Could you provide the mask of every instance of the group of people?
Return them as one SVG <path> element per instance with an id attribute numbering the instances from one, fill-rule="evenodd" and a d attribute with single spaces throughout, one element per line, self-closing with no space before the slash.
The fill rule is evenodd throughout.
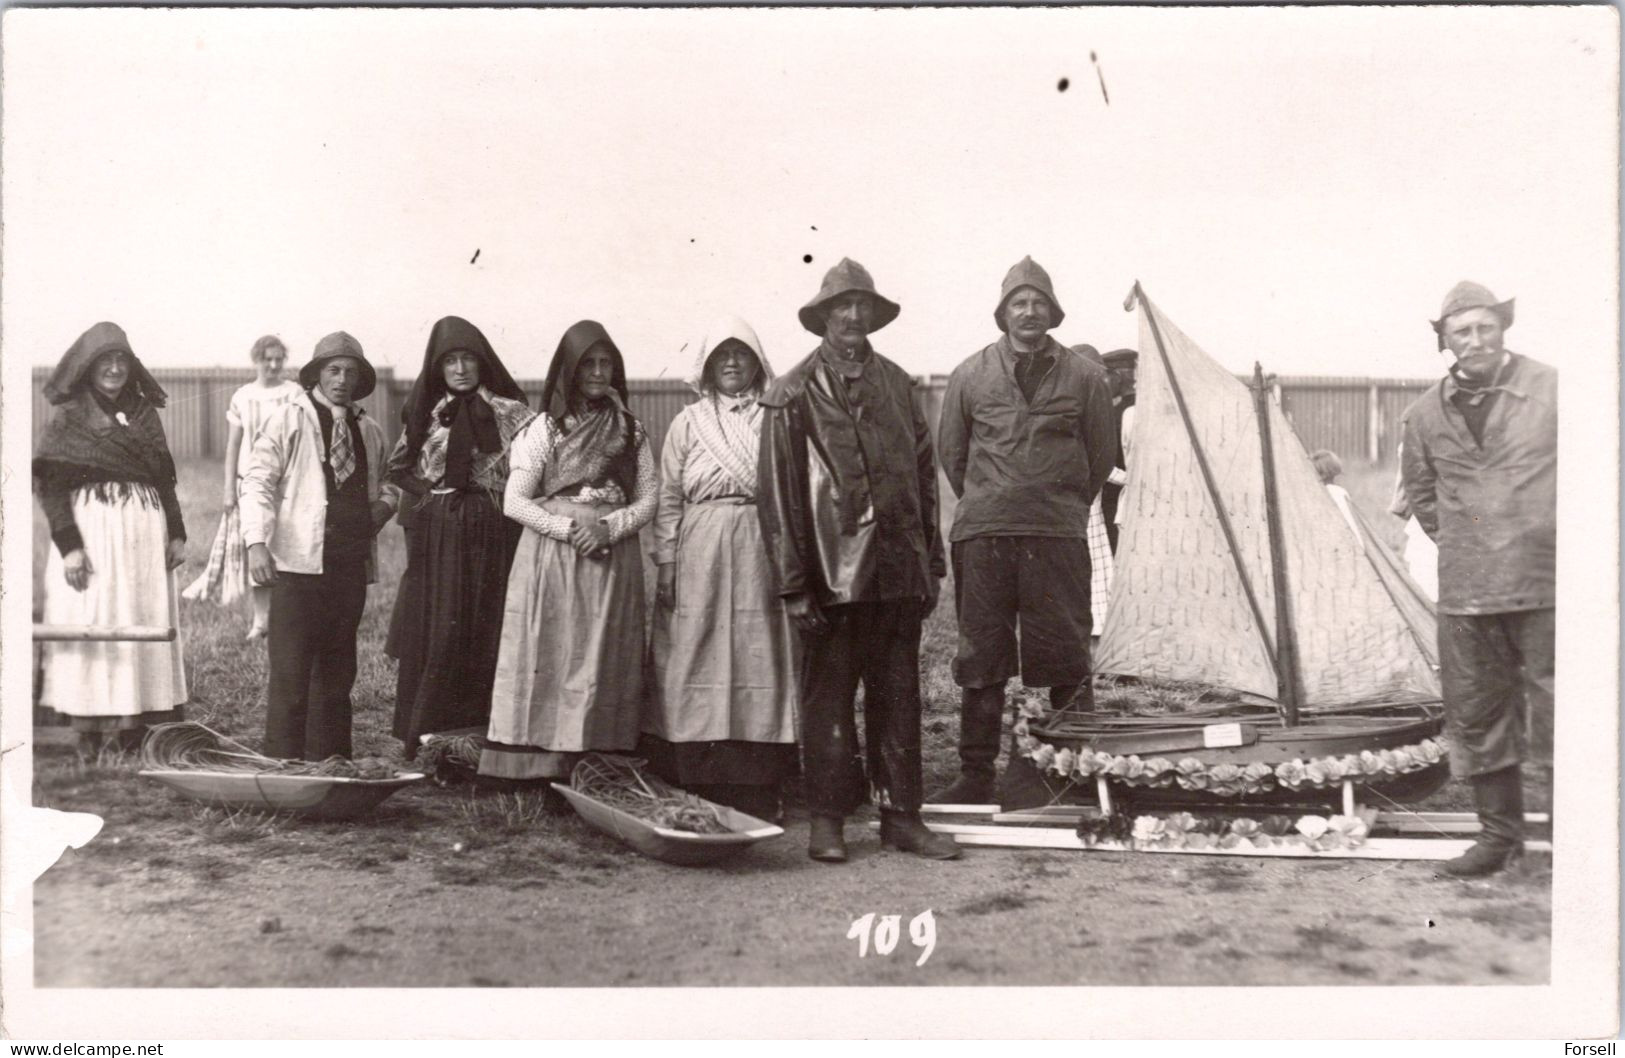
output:
<path id="1" fill-rule="evenodd" d="M 798 316 L 818 347 L 777 375 L 750 325 L 732 316 L 716 320 L 697 347 L 691 382 L 699 397 L 671 422 L 659 458 L 629 403 L 624 356 L 602 324 L 584 319 L 564 332 L 535 410 L 478 327 L 456 316 L 435 323 L 393 447 L 361 406 L 377 379 L 358 341 L 342 331 L 321 339 L 293 385 L 279 379 L 286 350 L 272 337 L 253 347 L 259 377 L 232 398 L 222 534 L 239 534 L 255 617 L 249 636 L 268 638 L 266 754 L 308 760 L 349 754 L 357 630 L 376 569 L 376 536 L 392 518 L 404 528 L 407 557 L 385 649 L 397 663 L 394 733 L 412 753 L 423 734 L 482 731 L 481 775 L 508 780 L 561 779 L 585 751 L 637 752 L 672 783 L 759 816 L 777 816 L 782 781 L 800 767 L 810 819 L 809 856 L 845 861 L 844 820 L 861 804 L 878 801 L 883 844 L 937 860 L 957 858 L 958 845 L 922 824 L 920 637 L 951 562 L 959 636 L 952 677 L 961 688 L 960 777 L 933 801 L 991 802 L 1009 679 L 1048 689 L 1053 708 L 1092 712 L 1091 638 L 1102 617 L 1116 535 L 1116 499 L 1131 463 L 1135 351 L 1062 346 L 1050 334 L 1065 316 L 1046 270 L 1027 257 L 1008 271 L 993 307 L 999 338 L 957 366 L 948 383 L 935 442 L 910 377 L 870 342 L 900 311 L 859 263 L 842 259 Z M 1419 524 L 1440 543 L 1440 644 L 1458 774 L 1471 777 L 1486 832 L 1460 873 L 1499 869 L 1521 843 L 1518 771 L 1528 707 L 1550 728 L 1556 373 L 1501 346 L 1512 308 L 1467 283 L 1453 292 L 1435 328 L 1457 362 L 1408 414 L 1402 488 Z M 47 568 L 46 622 L 87 625 L 175 624 L 173 577 L 185 540 L 171 459 L 155 411 L 166 398 L 115 325 L 98 323 L 67 352 L 45 390 L 56 410 L 35 457 L 35 478 L 56 547 Z M 138 737 L 143 724 L 176 717 L 187 696 L 178 642 L 67 644 L 50 650 L 41 702 L 70 715 L 87 739 Z M 958 500 L 946 550 L 938 525 L 938 462 Z M 654 612 L 647 613 L 640 531 L 653 523 Z M 854 699 L 862 685 L 864 730 L 859 738 Z"/>

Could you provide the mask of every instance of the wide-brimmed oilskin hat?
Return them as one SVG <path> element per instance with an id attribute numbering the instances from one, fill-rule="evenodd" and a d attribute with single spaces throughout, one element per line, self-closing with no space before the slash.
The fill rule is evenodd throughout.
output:
<path id="1" fill-rule="evenodd" d="M 1026 256 L 1008 271 L 1001 287 L 1000 298 L 995 310 L 995 321 L 1001 332 L 1008 331 L 1003 317 L 1006 304 L 1015 293 L 1023 288 L 1032 288 L 1045 295 L 1053 310 L 1051 328 L 1056 327 L 1065 319 L 1065 313 L 1055 295 L 1052 282 L 1046 270 L 1035 262 L 1030 256 Z"/>
<path id="2" fill-rule="evenodd" d="M 1138 353 L 1134 349 L 1122 348 L 1107 353 L 1102 356 L 1103 363 L 1109 368 L 1114 368 L 1120 366 L 1127 366 L 1132 367 L 1137 365 Z"/>
<path id="3" fill-rule="evenodd" d="M 340 331 L 328 335 L 318 342 L 311 360 L 301 367 L 298 376 L 300 385 L 307 389 L 317 384 L 322 365 L 327 361 L 341 357 L 350 357 L 359 362 L 362 380 L 350 399 L 358 401 L 365 398 L 374 390 L 376 383 L 376 374 L 372 365 L 368 362 L 358 341 L 346 332 Z"/>
<path id="4" fill-rule="evenodd" d="M 860 264 L 848 258 L 844 258 L 825 274 L 821 288 L 813 300 L 799 310 L 798 317 L 805 329 L 821 337 L 825 334 L 825 311 L 827 303 L 842 295 L 855 291 L 868 295 L 875 305 L 875 317 L 871 331 L 877 331 L 893 321 L 900 314 L 900 306 L 878 294 L 870 273 Z"/>
<path id="5" fill-rule="evenodd" d="M 1515 298 L 1500 302 L 1488 288 L 1470 281 L 1462 281 L 1455 285 L 1446 296 L 1442 305 L 1439 318 L 1430 322 L 1438 338 L 1438 343 L 1441 350 L 1445 347 L 1444 335 L 1446 323 L 1451 316 L 1475 308 L 1488 308 L 1498 316 L 1504 329 L 1509 329 L 1513 325 Z"/>

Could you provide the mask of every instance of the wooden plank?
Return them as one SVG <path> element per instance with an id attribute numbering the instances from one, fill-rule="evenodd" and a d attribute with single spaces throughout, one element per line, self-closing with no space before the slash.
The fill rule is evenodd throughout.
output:
<path id="1" fill-rule="evenodd" d="M 33 627 L 33 638 L 35 642 L 56 641 L 93 642 L 168 642 L 176 639 L 176 630 L 172 627 L 133 625 L 123 626 L 91 625 L 51 625 L 35 623 Z"/>
<path id="2" fill-rule="evenodd" d="M 1476 814 L 1469 812 L 1378 812 L 1376 827 L 1419 832 L 1433 832 L 1434 828 L 1450 833 L 1476 833 L 1479 829 Z M 1009 812 L 993 812 L 990 817 L 995 824 L 1027 824 L 1074 825 L 1083 818 L 1098 816 L 1098 810 L 1091 806 L 1065 805 L 1051 805 Z M 1526 813 L 1525 822 L 1535 824 L 1548 824 L 1551 816 L 1543 813 Z"/>
<path id="3" fill-rule="evenodd" d="M 1074 833 L 1060 828 L 931 824 L 931 830 L 952 835 L 958 844 L 1006 848 L 1031 848 L 1233 856 L 1269 858 L 1361 859 L 1435 861 L 1454 859 L 1466 851 L 1473 843 L 1467 840 L 1390 838 L 1371 838 L 1356 848 L 1318 851 L 1299 845 L 1246 849 L 1138 848 L 1116 841 L 1101 841 L 1088 845 Z M 1532 841 L 1524 843 L 1527 851 L 1551 852 L 1550 842 Z M 878 822 L 870 822 L 870 829 L 878 829 Z"/>

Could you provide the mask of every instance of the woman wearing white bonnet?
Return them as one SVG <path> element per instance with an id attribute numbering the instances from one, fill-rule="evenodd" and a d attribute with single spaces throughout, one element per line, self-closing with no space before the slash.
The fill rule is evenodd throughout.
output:
<path id="1" fill-rule="evenodd" d="M 769 821 L 780 815 L 779 785 L 796 768 L 795 639 L 773 584 L 755 506 L 761 411 L 756 400 L 773 374 L 752 327 L 734 315 L 716 320 L 698 343 L 690 383 L 701 396 L 674 418 L 664 440 L 658 508 L 653 530 L 658 582 L 653 644 L 655 667 L 654 708 L 646 714 L 644 748 L 655 770 L 676 785 Z"/>

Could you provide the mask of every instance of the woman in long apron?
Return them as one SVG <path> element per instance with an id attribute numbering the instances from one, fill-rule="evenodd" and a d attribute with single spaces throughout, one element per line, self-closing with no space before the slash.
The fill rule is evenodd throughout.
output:
<path id="1" fill-rule="evenodd" d="M 123 329 L 106 321 L 89 328 L 64 355 L 43 390 L 54 411 L 36 448 L 31 472 L 53 539 L 44 574 L 44 622 L 49 625 L 178 627 L 178 610 L 173 571 L 183 562 L 186 534 L 176 490 L 176 469 L 157 412 L 167 397 L 132 350 Z M 41 704 L 69 716 L 84 752 L 97 752 L 105 741 L 133 749 L 149 724 L 180 719 L 188 694 L 179 637 L 170 642 L 53 642 L 45 644 Z"/>
<path id="2" fill-rule="evenodd" d="M 653 638 L 655 707 L 646 718 L 644 751 L 656 771 L 675 785 L 770 821 L 780 814 L 779 783 L 796 768 L 796 638 L 774 589 L 757 513 L 757 460 L 762 412 L 756 400 L 773 374 L 754 332 L 745 321 L 729 315 L 715 322 L 700 343 L 691 383 L 702 398 L 676 415 L 664 439 L 659 503 L 653 533 L 658 576 Z"/>
<path id="3" fill-rule="evenodd" d="M 487 743 L 478 773 L 504 779 L 564 779 L 586 751 L 628 752 L 637 746 L 643 694 L 644 586 L 637 534 L 655 515 L 657 470 L 646 432 L 629 411 L 623 356 L 599 322 L 579 321 L 565 333 L 552 360 L 543 394 L 543 411 L 513 443 L 503 511 L 525 527 L 509 575 Z"/>
<path id="4" fill-rule="evenodd" d="M 477 326 L 452 315 L 438 321 L 431 330 L 421 370 L 402 411 L 403 430 L 389 461 L 385 481 L 402 491 L 399 520 L 405 532 L 408 562 L 397 596 L 385 650 L 398 664 L 393 734 L 404 742 L 408 758 L 415 752 L 421 735 L 488 726 L 509 571 L 522 528 L 501 511 L 508 472 L 508 451 L 516 436 L 535 418 L 522 392 Z"/>

